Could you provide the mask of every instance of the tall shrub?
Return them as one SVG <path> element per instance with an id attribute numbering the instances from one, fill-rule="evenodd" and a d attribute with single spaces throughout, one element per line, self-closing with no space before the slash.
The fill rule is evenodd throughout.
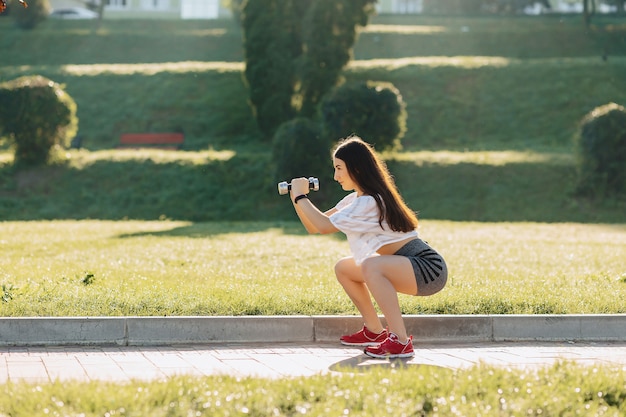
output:
<path id="1" fill-rule="evenodd" d="M 369 16 L 373 11 L 374 0 L 246 0 L 243 5 L 244 44 L 246 68 L 244 73 L 248 86 L 251 106 L 259 128 L 269 139 L 280 125 L 297 116 L 313 117 L 318 103 L 322 96 L 338 82 L 341 71 L 351 58 L 351 50 L 356 39 L 356 25 L 365 25 Z"/>
<path id="2" fill-rule="evenodd" d="M 596 108 L 589 113 L 582 119 L 578 135 L 576 137 L 576 148 L 578 160 L 578 180 L 577 189 L 580 194 L 597 197 L 621 195 L 626 197 L 626 107 L 614 103 L 610 103 Z"/>
<path id="3" fill-rule="evenodd" d="M 374 11 L 374 0 L 315 0 L 304 17 L 303 32 L 303 54 L 299 68 L 299 74 L 300 82 L 297 94 L 301 103 L 299 116 L 310 117 L 315 115 L 319 103 L 323 96 L 340 81 L 340 73 L 352 58 L 352 50 L 357 38 L 357 26 L 367 26 L 369 17 Z"/>
<path id="4" fill-rule="evenodd" d="M 243 5 L 243 19 L 245 60 L 246 64 L 244 75 L 248 85 L 250 103 L 259 128 L 266 137 L 271 138 L 277 127 L 284 122 L 293 118 L 296 114 L 292 101 L 293 91 L 296 85 L 295 60 L 302 52 L 300 16 L 311 0 L 248 0 Z"/>
<path id="5" fill-rule="evenodd" d="M 73 99 L 63 90 L 62 86 L 44 77 L 38 75 L 21 77 L 17 79 L 0 84 L 0 135 L 9 137 L 15 148 L 15 165 L 41 165 L 49 162 L 54 146 L 67 146 L 72 138 L 77 132 L 78 120 L 76 116 L 76 105 Z"/>
<path id="6" fill-rule="evenodd" d="M 378 150 L 396 150 L 402 147 L 400 142 L 406 131 L 406 106 L 398 89 L 390 83 L 369 81 L 364 83 L 347 83 L 333 89 L 324 97 L 320 106 L 320 114 L 325 134 L 334 140 L 356 134 L 376 145 Z"/>

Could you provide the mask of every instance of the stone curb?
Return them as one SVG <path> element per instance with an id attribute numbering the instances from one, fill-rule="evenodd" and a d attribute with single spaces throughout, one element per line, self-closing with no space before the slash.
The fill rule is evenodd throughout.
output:
<path id="1" fill-rule="evenodd" d="M 195 317 L 46 317 L 0 318 L 0 346 L 83 345 L 155 345 L 229 343 L 314 342 L 337 341 L 340 336 L 360 329 L 363 321 L 357 316 L 229 316 Z M 626 314 L 612 315 L 416 315 L 404 316 L 408 332 L 417 340 L 427 342 L 470 342 L 533 341 L 626 341 Z"/>

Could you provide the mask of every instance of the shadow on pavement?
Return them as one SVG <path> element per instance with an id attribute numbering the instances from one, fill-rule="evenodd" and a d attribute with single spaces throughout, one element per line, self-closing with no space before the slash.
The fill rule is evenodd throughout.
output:
<path id="1" fill-rule="evenodd" d="M 379 359 L 369 357 L 362 353 L 361 355 L 342 360 L 329 366 L 329 371 L 337 372 L 362 373 L 377 369 L 405 369 L 409 367 L 413 368 L 420 367 L 432 367 L 440 369 L 448 369 L 439 366 L 414 363 L 414 358 Z"/>

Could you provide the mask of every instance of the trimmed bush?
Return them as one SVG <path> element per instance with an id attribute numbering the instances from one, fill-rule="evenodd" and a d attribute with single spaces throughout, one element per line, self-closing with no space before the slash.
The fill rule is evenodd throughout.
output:
<path id="1" fill-rule="evenodd" d="M 578 181 L 577 190 L 580 194 L 592 197 L 626 195 L 626 107 L 613 103 L 596 108 L 585 116 L 581 123 L 579 133 L 576 137 L 576 143 L 578 162 Z"/>
<path id="2" fill-rule="evenodd" d="M 16 0 L 11 0 L 11 14 L 14 18 L 16 23 L 20 28 L 28 30 L 35 28 L 40 23 L 46 20 L 51 10 L 51 7 L 48 0 L 27 0 L 28 7 L 24 7 Z"/>
<path id="3" fill-rule="evenodd" d="M 245 69 L 244 74 L 249 90 L 250 102 L 259 128 L 266 138 L 271 138 L 282 123 L 297 117 L 314 117 L 320 100 L 329 89 L 338 84 L 343 69 L 351 59 L 353 46 L 357 38 L 357 26 L 366 26 L 370 15 L 374 13 L 374 0 L 257 0 L 243 2 L 242 13 L 242 26 L 244 30 Z"/>
<path id="4" fill-rule="evenodd" d="M 299 116 L 308 117 L 314 117 L 320 102 L 324 95 L 334 87 L 340 84 L 342 71 L 352 58 L 353 47 L 358 37 L 358 27 L 365 27 L 368 23 L 369 17 L 375 13 L 375 0 L 314 0 L 303 19 L 303 54 L 300 61 L 299 80 L 300 84 L 296 95 L 301 98 L 301 105 Z"/>
<path id="5" fill-rule="evenodd" d="M 322 129 L 318 123 L 308 118 L 295 118 L 279 126 L 273 138 L 273 144 L 272 155 L 274 163 L 274 170 L 277 181 L 289 181 L 293 178 L 302 177 L 318 177 L 321 184 L 326 185 L 332 181 L 331 142 L 322 135 Z M 323 197 L 327 195 L 327 188 L 321 185 L 319 194 Z"/>
<path id="6" fill-rule="evenodd" d="M 43 165 L 50 161 L 54 147 L 67 147 L 77 131 L 78 121 L 76 114 L 76 105 L 73 99 L 63 90 L 62 86 L 44 77 L 38 76 L 24 76 L 0 85 L 0 136 L 8 136 L 15 146 L 15 165 Z"/>
<path id="7" fill-rule="evenodd" d="M 244 45 L 246 66 L 244 73 L 249 92 L 249 100 L 259 127 L 265 138 L 271 138 L 280 124 L 295 117 L 297 112 L 292 105 L 293 88 L 296 83 L 295 58 L 301 54 L 300 25 L 300 15 L 307 3 L 303 2 L 268 0 L 244 1 L 243 12 Z"/>
<path id="8" fill-rule="evenodd" d="M 392 150 L 397 150 L 401 148 L 400 141 L 406 131 L 406 106 L 398 90 L 391 83 L 369 81 L 365 83 L 347 83 L 333 89 L 323 98 L 320 107 L 320 111 L 325 134 L 333 140 L 337 140 L 355 134 L 363 138 L 368 142 L 374 144 L 379 151 Z"/>

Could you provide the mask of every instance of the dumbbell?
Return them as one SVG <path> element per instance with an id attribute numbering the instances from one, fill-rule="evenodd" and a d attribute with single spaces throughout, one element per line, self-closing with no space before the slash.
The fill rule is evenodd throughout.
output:
<path id="1" fill-rule="evenodd" d="M 291 184 L 284 181 L 278 183 L 278 192 L 280 195 L 284 195 L 288 193 L 291 189 Z M 308 182 L 309 180 L 309 189 L 314 191 L 318 191 L 319 189 L 319 182 L 318 178 L 313 177 L 309 177 Z"/>

